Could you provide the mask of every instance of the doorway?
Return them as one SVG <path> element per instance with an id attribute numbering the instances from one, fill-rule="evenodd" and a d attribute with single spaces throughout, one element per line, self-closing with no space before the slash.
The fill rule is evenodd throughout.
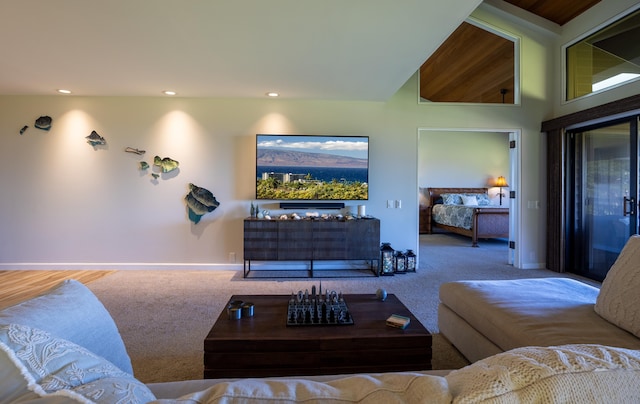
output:
<path id="1" fill-rule="evenodd" d="M 418 183 L 416 187 L 419 199 L 418 207 L 424 198 L 420 192 L 422 185 L 420 172 L 422 168 L 420 151 L 421 140 L 438 132 L 442 132 L 442 136 L 453 136 L 460 133 L 469 136 L 489 133 L 500 134 L 503 142 L 497 147 L 504 147 L 505 153 L 508 153 L 508 164 L 509 192 L 513 197 L 507 196 L 507 203 L 510 209 L 509 222 L 509 234 L 508 263 L 518 268 L 525 268 L 521 254 L 522 248 L 518 241 L 522 240 L 520 220 L 520 205 L 519 201 L 521 177 L 521 153 L 520 146 L 521 133 L 520 129 L 464 128 L 418 128 L 418 176 Z M 457 175 L 457 181 L 463 181 L 455 184 L 449 181 L 442 183 L 442 177 L 429 181 L 430 186 L 453 187 L 485 186 L 486 182 L 480 181 L 476 184 L 470 184 L 464 175 Z M 451 170 L 459 170 L 459 167 L 454 167 L 449 158 L 446 163 L 440 166 L 437 172 L 451 172 Z M 485 158 L 492 153 L 485 153 Z M 460 149 L 459 142 L 455 147 Z"/>
<path id="2" fill-rule="evenodd" d="M 638 116 L 633 117 L 605 123 L 595 126 L 578 128 L 567 131 L 568 168 L 567 201 L 568 240 L 566 254 L 568 271 L 602 282 L 630 236 L 638 232 L 638 160 L 639 156 L 638 141 Z"/>

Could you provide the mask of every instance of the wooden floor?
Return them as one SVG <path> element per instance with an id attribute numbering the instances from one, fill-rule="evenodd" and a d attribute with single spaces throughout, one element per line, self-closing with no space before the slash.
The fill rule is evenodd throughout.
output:
<path id="1" fill-rule="evenodd" d="M 60 270 L 56 271 L 34 270 L 18 270 L 16 271 L 0 271 L 0 308 L 7 307 L 37 295 L 45 291 L 58 284 L 60 281 L 68 279 L 75 279 L 85 284 L 111 274 L 116 271 L 80 270 Z"/>

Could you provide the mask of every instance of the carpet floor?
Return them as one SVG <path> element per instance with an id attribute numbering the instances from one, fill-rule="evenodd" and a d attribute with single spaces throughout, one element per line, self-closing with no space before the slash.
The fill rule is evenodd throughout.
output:
<path id="1" fill-rule="evenodd" d="M 136 377 L 146 383 L 193 379 L 201 379 L 203 372 L 203 340 L 232 294 L 289 294 L 318 284 L 319 279 L 244 279 L 242 271 L 222 270 L 211 271 L 171 270 L 146 271 L 128 270 L 120 271 L 92 282 L 87 285 L 99 298 L 112 315 L 119 329 L 132 360 Z M 380 287 L 396 295 L 433 335 L 433 369 L 451 369 L 463 367 L 469 363 L 438 332 L 437 320 L 438 288 L 444 282 L 466 279 L 508 279 L 567 276 L 546 270 L 520 270 L 508 264 L 508 248 L 505 240 L 481 240 L 479 248 L 471 248 L 469 238 L 446 234 L 420 235 L 420 260 L 417 272 L 387 277 L 335 278 L 322 278 L 322 290 L 334 290 L 345 293 L 374 293 Z"/>

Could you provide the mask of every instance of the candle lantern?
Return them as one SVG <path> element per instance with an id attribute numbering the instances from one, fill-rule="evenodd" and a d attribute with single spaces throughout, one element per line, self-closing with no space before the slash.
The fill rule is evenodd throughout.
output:
<path id="1" fill-rule="evenodd" d="M 413 251 L 409 249 L 405 254 L 406 258 L 406 271 L 409 272 L 416 272 L 417 261 L 417 257 Z"/>
<path id="2" fill-rule="evenodd" d="M 402 253 L 402 251 L 397 251 L 395 255 L 394 264 L 395 273 L 405 273 L 406 271 L 406 258 L 405 254 Z"/>
<path id="3" fill-rule="evenodd" d="M 393 275 L 394 271 L 394 250 L 389 243 L 382 243 L 380 251 L 380 271 L 379 271 L 381 275 Z"/>

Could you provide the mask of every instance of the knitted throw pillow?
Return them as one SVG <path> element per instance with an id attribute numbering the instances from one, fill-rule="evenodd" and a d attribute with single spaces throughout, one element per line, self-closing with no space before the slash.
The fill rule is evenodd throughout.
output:
<path id="1" fill-rule="evenodd" d="M 577 344 L 552 347 L 529 347 L 519 348 L 489 357 L 459 370 L 454 370 L 446 377 L 454 403 L 546 403 L 555 402 L 572 403 L 605 402 L 613 403 L 636 402 L 640 394 L 640 351 L 586 344 L 581 346 Z"/>
<path id="2" fill-rule="evenodd" d="M 601 317 L 640 338 L 640 235 L 633 235 L 627 242 L 622 251 L 612 266 L 603 282 L 595 304 L 594 309 Z"/>

